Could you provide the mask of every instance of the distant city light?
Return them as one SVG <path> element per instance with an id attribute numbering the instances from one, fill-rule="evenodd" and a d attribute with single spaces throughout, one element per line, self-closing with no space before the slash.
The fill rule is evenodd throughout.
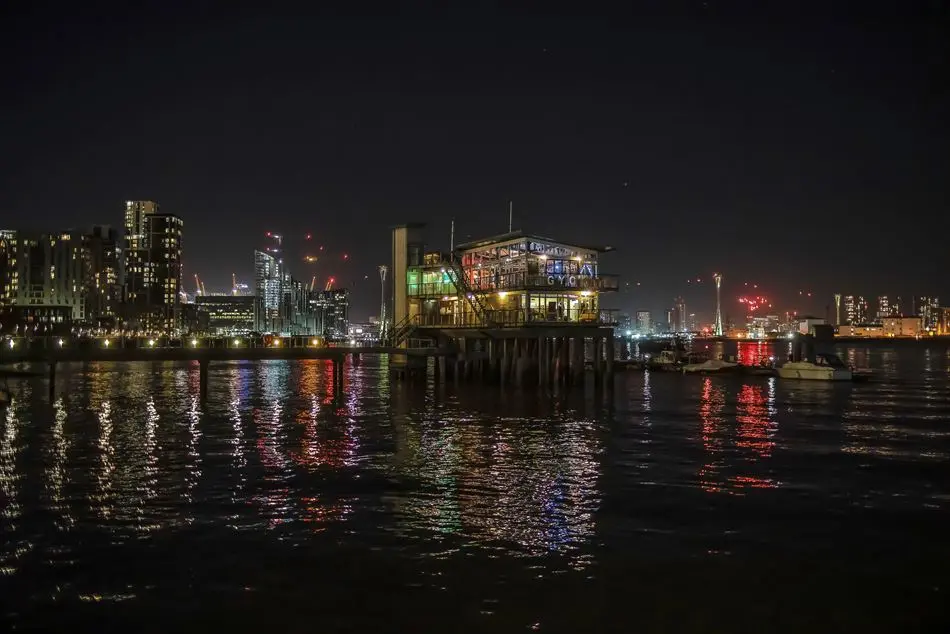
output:
<path id="1" fill-rule="evenodd" d="M 233 344 L 235 346 L 240 346 L 240 339 L 234 339 Z"/>
<path id="2" fill-rule="evenodd" d="M 154 347 L 155 343 L 155 341 L 154 339 L 150 339 L 148 340 L 148 344 L 150 347 Z"/>
<path id="3" fill-rule="evenodd" d="M 312 338 L 311 343 L 313 346 L 317 346 L 318 344 L 318 339 L 313 339 Z"/>
<path id="4" fill-rule="evenodd" d="M 64 340 L 63 339 L 59 339 L 58 342 L 58 344 L 61 348 L 64 344 Z"/>
<path id="5" fill-rule="evenodd" d="M 192 347 L 197 347 L 198 343 L 197 339 L 192 339 L 191 342 Z"/>
<path id="6" fill-rule="evenodd" d="M 110 343 L 110 341 L 109 339 L 105 339 L 103 342 L 103 344 L 105 347 L 109 347 Z"/>

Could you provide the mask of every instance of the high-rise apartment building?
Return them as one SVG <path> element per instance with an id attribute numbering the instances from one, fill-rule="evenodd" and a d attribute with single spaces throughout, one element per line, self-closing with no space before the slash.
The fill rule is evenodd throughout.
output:
<path id="1" fill-rule="evenodd" d="M 845 324 L 849 325 L 864 324 L 868 323 L 868 306 L 867 302 L 863 296 L 855 296 L 849 295 L 844 297 Z"/>
<path id="2" fill-rule="evenodd" d="M 334 289 L 326 291 L 320 291 L 314 300 L 315 306 L 317 333 L 329 339 L 345 339 L 348 335 L 348 291 L 344 289 Z"/>
<path id="3" fill-rule="evenodd" d="M 686 332 L 688 329 L 688 315 L 686 311 L 686 306 L 685 301 L 682 297 L 678 297 L 674 300 L 673 317 L 673 332 Z"/>
<path id="4" fill-rule="evenodd" d="M 86 280 L 86 319 L 101 327 L 114 326 L 120 312 L 122 299 L 120 250 L 118 232 L 108 226 L 95 226 L 84 238 L 84 246 L 86 254 L 87 273 Z"/>
<path id="5" fill-rule="evenodd" d="M 178 216 L 160 212 L 158 204 L 151 201 L 127 201 L 124 222 L 125 233 L 123 257 L 124 265 L 125 317 L 131 327 L 147 331 L 176 331 L 180 328 L 181 308 L 180 292 L 182 283 L 181 246 L 183 222 Z"/>
<path id="6" fill-rule="evenodd" d="M 916 311 L 920 318 L 923 329 L 937 331 L 941 320 L 941 311 L 938 297 L 921 296 L 918 301 Z"/>
<path id="7" fill-rule="evenodd" d="M 124 300 L 131 311 L 125 316 L 131 321 L 135 321 L 135 307 L 145 303 L 144 297 L 148 272 L 145 264 L 148 259 L 148 255 L 145 220 L 151 214 L 158 213 L 159 208 L 158 204 L 152 201 L 127 201 L 124 218 L 124 246 L 122 256 L 122 270 L 120 274 L 120 282 L 124 288 Z"/>
<path id="8" fill-rule="evenodd" d="M 29 234 L 17 231 L 5 230 L 0 233 L 0 252 L 2 291 L 2 303 L 9 306 L 39 306 L 60 307 L 72 320 L 83 320 L 86 316 L 85 289 L 87 264 L 81 232 L 70 231 L 54 234 Z"/>
<path id="9" fill-rule="evenodd" d="M 644 335 L 652 333 L 652 317 L 650 311 L 642 310 L 636 311 L 636 322 L 635 326 L 638 333 Z"/>
<path id="10" fill-rule="evenodd" d="M 283 262 L 272 254 L 264 251 L 254 250 L 254 292 L 255 296 L 254 317 L 254 326 L 257 331 L 264 332 L 279 332 L 282 324 L 281 317 L 281 308 L 283 296 Z"/>

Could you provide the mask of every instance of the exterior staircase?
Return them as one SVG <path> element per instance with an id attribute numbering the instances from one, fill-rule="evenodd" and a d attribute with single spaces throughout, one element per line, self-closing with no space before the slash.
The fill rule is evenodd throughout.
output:
<path id="1" fill-rule="evenodd" d="M 488 313 L 484 304 L 476 293 L 472 289 L 459 263 L 453 260 L 448 270 L 450 278 L 456 287 L 457 291 L 465 297 L 472 309 L 478 323 L 475 325 L 481 325 L 488 326 L 492 325 L 492 321 L 487 317 Z"/>

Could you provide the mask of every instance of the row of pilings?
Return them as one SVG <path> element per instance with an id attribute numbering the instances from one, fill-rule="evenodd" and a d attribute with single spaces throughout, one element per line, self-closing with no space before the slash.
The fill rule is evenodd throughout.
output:
<path id="1" fill-rule="evenodd" d="M 520 336 L 500 338 L 458 338 L 453 341 L 453 353 L 432 356 L 432 371 L 434 380 L 490 384 L 515 387 L 584 385 L 589 368 L 596 385 L 613 385 L 615 346 L 614 336 L 610 334 L 588 337 L 574 335 L 554 336 Z M 426 377 L 430 368 L 424 358 L 414 361 L 410 358 L 406 372 L 399 372 L 410 379 Z"/>

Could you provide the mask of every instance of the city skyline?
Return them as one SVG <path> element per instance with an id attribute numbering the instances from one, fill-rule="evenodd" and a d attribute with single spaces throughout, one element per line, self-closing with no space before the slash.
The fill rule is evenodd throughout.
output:
<path id="1" fill-rule="evenodd" d="M 9 90 L 0 127 L 10 159 L 0 174 L 0 204 L 6 224 L 45 231 L 113 219 L 120 200 L 154 200 L 186 221 L 189 245 L 184 278 L 199 273 L 209 286 L 228 288 L 231 274 L 250 279 L 251 254 L 265 231 L 312 232 L 320 242 L 351 254 L 348 272 L 367 292 L 354 288 L 355 312 L 378 313 L 377 266 L 389 262 L 389 226 L 423 220 L 447 243 L 453 217 L 458 240 L 507 230 L 509 200 L 514 202 L 514 228 L 617 247 L 605 262 L 637 290 L 625 310 L 662 310 L 679 294 L 692 306 L 713 293 L 693 292 L 682 280 L 723 273 L 723 297 L 730 305 L 740 282 L 758 283 L 786 305 L 803 289 L 823 300 L 801 311 L 820 312 L 838 289 L 894 289 L 905 295 L 950 295 L 936 252 L 919 246 L 923 230 L 935 236 L 948 231 L 948 101 L 944 76 L 922 60 L 947 45 L 925 26 L 937 18 L 937 8 L 864 5 L 854 13 L 817 12 L 800 5 L 732 7 L 700 2 L 630 8 L 615 15 L 525 16 L 510 11 L 449 9 L 443 14 L 372 17 L 327 13 L 315 21 L 237 9 L 225 20 L 209 9 L 195 9 L 185 21 L 173 7 L 130 8 L 96 15 L 77 5 L 53 15 L 22 4 L 11 10 L 2 25 Z"/>

